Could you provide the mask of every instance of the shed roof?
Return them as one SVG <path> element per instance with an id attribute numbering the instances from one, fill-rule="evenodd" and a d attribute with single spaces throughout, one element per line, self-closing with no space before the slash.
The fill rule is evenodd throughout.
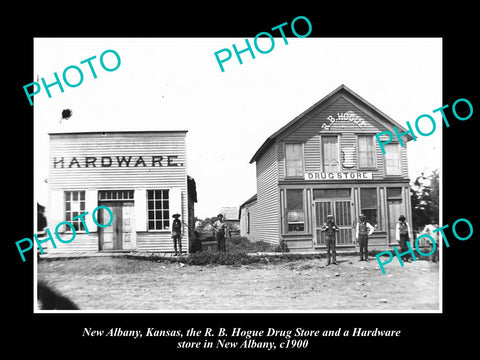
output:
<path id="1" fill-rule="evenodd" d="M 394 120 L 367 101 L 343 84 L 334 90 L 314 104 L 267 138 L 265 141 L 252 157 L 250 163 L 257 161 L 271 145 L 275 143 L 276 139 L 299 121 L 306 115 L 323 104 L 328 102 L 328 101 L 338 94 L 345 94 L 349 95 L 358 101 L 362 103 L 385 121 L 398 128 L 402 132 L 407 131 L 403 127 Z M 407 142 L 413 139 L 408 133 L 407 136 Z"/>

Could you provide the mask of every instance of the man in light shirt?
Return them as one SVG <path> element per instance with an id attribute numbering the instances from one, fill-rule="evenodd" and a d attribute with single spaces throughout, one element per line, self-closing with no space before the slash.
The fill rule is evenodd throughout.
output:
<path id="1" fill-rule="evenodd" d="M 396 240 L 399 242 L 402 253 L 406 253 L 409 249 L 407 245 L 410 241 L 410 237 L 412 234 L 410 227 L 404 215 L 399 216 L 399 220 L 396 225 Z M 408 254 L 405 257 L 405 261 L 410 262 L 411 260 L 411 256 L 412 255 Z"/>
<path id="2" fill-rule="evenodd" d="M 356 226 L 356 240 L 359 244 L 360 250 L 360 261 L 369 261 L 368 256 L 368 239 L 370 235 L 374 232 L 374 228 L 371 224 L 367 222 L 364 214 L 359 214 L 359 221 Z"/>
<path id="3" fill-rule="evenodd" d="M 218 220 L 214 222 L 213 227 L 215 232 L 215 236 L 217 241 L 217 248 L 219 252 L 226 252 L 225 237 L 225 231 L 227 227 L 227 225 L 223 220 L 223 216 L 224 215 L 220 214 L 217 216 Z"/>

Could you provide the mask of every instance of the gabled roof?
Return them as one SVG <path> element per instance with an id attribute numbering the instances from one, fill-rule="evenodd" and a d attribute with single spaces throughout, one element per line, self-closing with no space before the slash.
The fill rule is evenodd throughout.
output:
<path id="1" fill-rule="evenodd" d="M 273 134 L 269 136 L 253 156 L 249 163 L 257 161 L 270 146 L 275 143 L 276 139 L 301 120 L 306 115 L 324 103 L 326 103 L 338 94 L 345 93 L 362 103 L 379 116 L 383 118 L 393 126 L 397 127 L 402 132 L 407 131 L 403 127 L 387 115 L 382 112 L 370 103 L 361 97 L 343 84 L 314 104 L 302 113 L 289 122 Z M 407 133 L 407 142 L 414 139 Z"/>
<path id="2" fill-rule="evenodd" d="M 257 194 L 255 194 L 243 203 L 241 204 L 239 208 L 240 210 L 245 206 L 252 202 L 256 201 L 257 199 Z"/>

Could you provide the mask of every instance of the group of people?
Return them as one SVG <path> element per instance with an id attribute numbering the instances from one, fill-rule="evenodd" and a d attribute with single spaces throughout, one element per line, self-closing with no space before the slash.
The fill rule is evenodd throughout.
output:
<path id="1" fill-rule="evenodd" d="M 217 245 L 218 251 L 224 252 L 226 251 L 225 238 L 227 226 L 226 222 L 224 222 L 222 214 L 218 214 L 217 219 L 212 225 L 215 235 L 217 241 Z M 173 215 L 174 219 L 172 225 L 172 237 L 174 244 L 175 257 L 178 255 L 177 248 L 177 244 L 181 255 L 182 251 L 182 245 L 181 241 L 182 235 L 182 222 L 183 221 L 179 220 L 180 214 L 177 213 Z"/>
<path id="2" fill-rule="evenodd" d="M 336 233 L 339 232 L 339 228 L 335 223 L 333 215 L 328 215 L 325 222 L 320 229 L 321 231 L 325 233 L 325 242 L 327 250 L 327 265 L 333 264 L 337 264 L 336 257 Z M 359 247 L 360 257 L 360 261 L 369 261 L 368 254 L 368 241 L 369 237 L 375 230 L 373 226 L 367 221 L 364 214 L 359 214 L 359 221 L 356 226 L 355 237 Z M 396 239 L 399 243 L 402 254 L 409 250 L 407 243 L 413 234 L 409 225 L 404 215 L 401 215 L 396 225 Z M 433 234 L 434 226 L 428 224 L 423 231 L 435 238 L 436 245 L 436 249 L 432 256 L 432 262 L 438 262 L 438 241 Z M 405 261 L 410 262 L 412 257 L 407 253 L 404 259 Z"/>
<path id="3" fill-rule="evenodd" d="M 333 264 L 337 264 L 336 257 L 336 232 L 340 231 L 339 227 L 335 223 L 333 215 L 328 215 L 325 222 L 320 229 L 321 231 L 325 233 L 325 242 L 327 250 L 327 265 Z M 364 214 L 360 214 L 359 221 L 356 226 L 356 240 L 359 245 L 360 253 L 360 261 L 369 261 L 368 256 L 368 238 L 374 231 L 374 227 L 368 222 L 367 222 Z"/>
<path id="4" fill-rule="evenodd" d="M 360 261 L 369 261 L 368 252 L 368 243 L 369 237 L 376 229 L 366 220 L 366 216 L 363 213 L 359 215 L 359 220 L 356 225 L 355 237 L 359 247 Z M 336 233 L 340 231 L 339 227 L 336 224 L 333 215 L 328 215 L 325 222 L 320 229 L 325 235 L 325 242 L 327 250 L 327 265 L 333 264 L 337 264 L 336 257 Z M 410 227 L 404 215 L 401 215 L 396 225 L 396 239 L 399 243 L 401 252 L 406 253 L 409 249 L 407 244 L 413 234 Z M 226 252 L 225 237 L 227 226 L 223 219 L 223 215 L 219 214 L 216 221 L 212 225 L 215 235 L 218 251 Z M 180 215 L 178 213 L 173 215 L 174 219 L 172 226 L 172 238 L 174 242 L 174 247 L 175 255 L 177 255 L 177 244 L 181 255 L 182 251 L 181 236 L 182 238 L 182 223 L 179 219 Z M 436 246 L 436 250 L 432 256 L 432 262 L 438 262 L 438 241 L 432 225 L 427 225 L 423 231 L 435 238 Z M 412 257 L 407 253 L 404 260 L 410 262 Z"/>

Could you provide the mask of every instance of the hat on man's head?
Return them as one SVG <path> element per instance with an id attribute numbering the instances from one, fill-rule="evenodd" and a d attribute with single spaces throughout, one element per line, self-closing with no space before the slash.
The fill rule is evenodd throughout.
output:
<path id="1" fill-rule="evenodd" d="M 216 216 L 218 217 L 222 217 L 223 218 L 224 217 L 223 214 L 222 215 L 221 213 Z"/>
<path id="2" fill-rule="evenodd" d="M 180 214 L 176 213 L 172 215 L 173 218 L 177 218 L 180 217 Z"/>
<path id="3" fill-rule="evenodd" d="M 406 219 L 404 215 L 400 215 L 399 220 L 402 221 Z"/>

